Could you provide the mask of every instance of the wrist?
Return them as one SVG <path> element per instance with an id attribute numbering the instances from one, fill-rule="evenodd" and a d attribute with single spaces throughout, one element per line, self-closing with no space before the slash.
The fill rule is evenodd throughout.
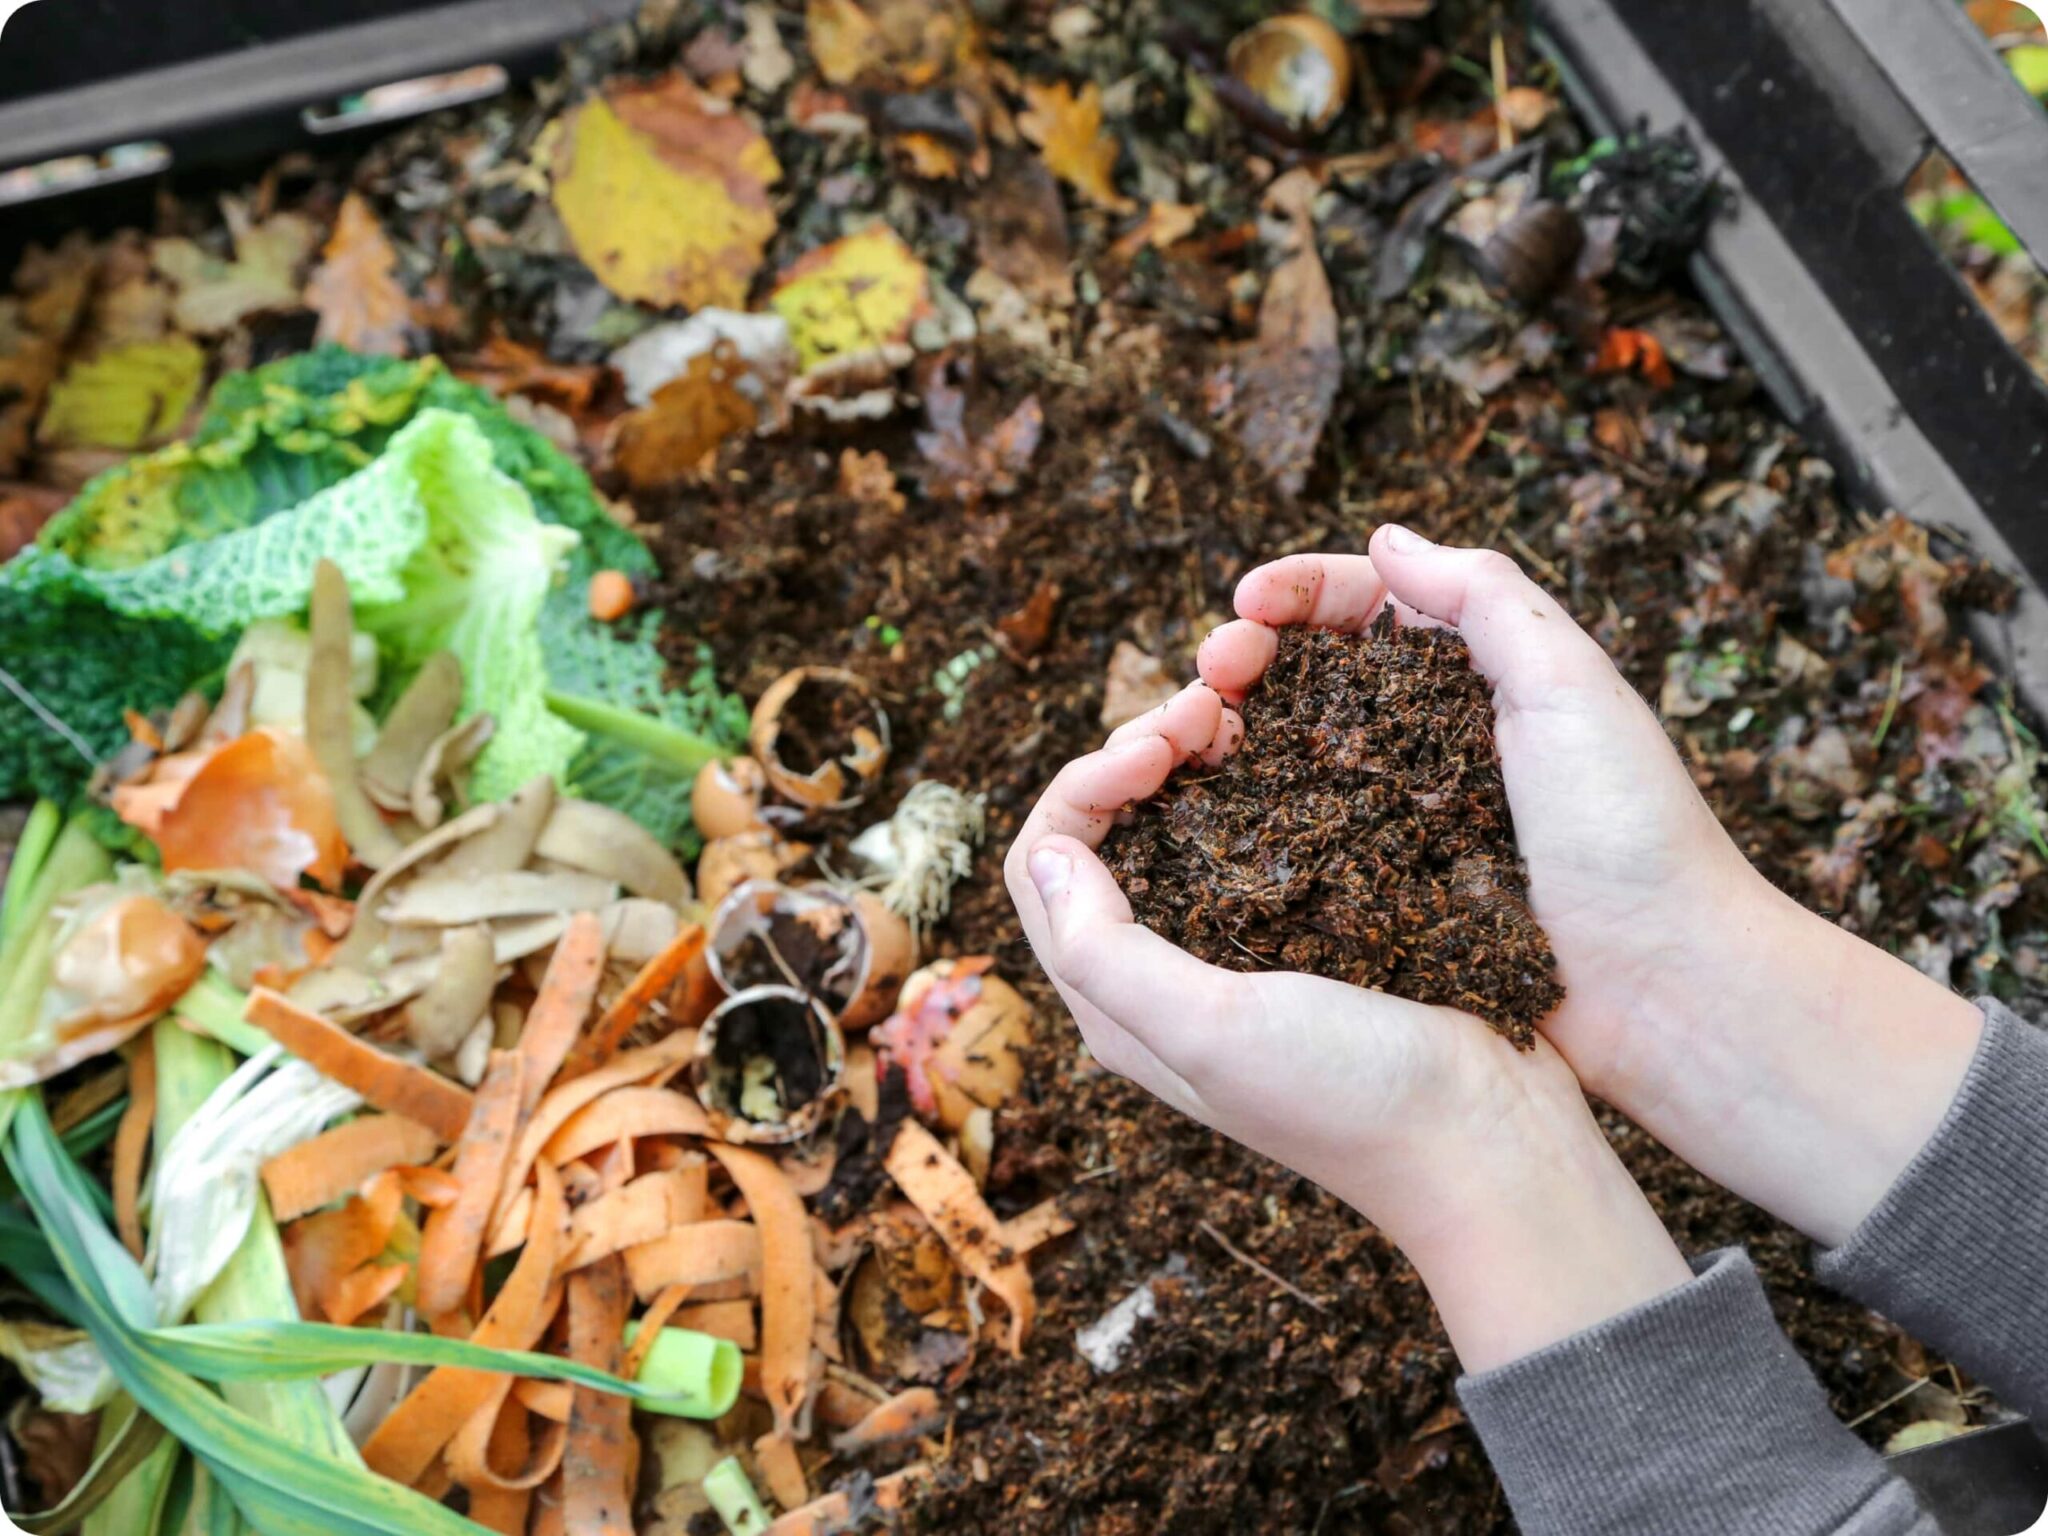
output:
<path id="1" fill-rule="evenodd" d="M 1405 1198 L 1379 1224 L 1415 1264 L 1467 1372 L 1486 1371 L 1565 1339 L 1688 1282 L 1690 1267 L 1607 1141 L 1561 1060 L 1510 1061 L 1508 1068 L 1526 1077 L 1498 1114 L 1462 1133 L 1451 1127 L 1429 1141 L 1413 1164 L 1396 1171 Z M 1555 1077 L 1570 1087 L 1554 1092 Z"/>
<path id="2" fill-rule="evenodd" d="M 1782 894 L 1745 866 L 1695 925 L 1694 960 L 1661 995 L 1647 999 L 1644 1018 L 1624 1022 L 1646 1043 L 1619 1069 L 1588 1085 L 1701 1171 L 1829 1247 L 1845 1241 L 1937 1129 L 1966 1072 L 1981 1032 L 1981 1016 L 1966 999 Z"/>

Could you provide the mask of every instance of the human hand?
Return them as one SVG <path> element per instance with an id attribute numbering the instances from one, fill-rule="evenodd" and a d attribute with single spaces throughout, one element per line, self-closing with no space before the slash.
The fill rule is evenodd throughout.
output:
<path id="1" fill-rule="evenodd" d="M 1301 555 L 1256 568 L 1238 586 L 1238 620 L 1212 633 L 1199 654 L 1201 676 L 1226 699 L 1238 702 L 1274 657 L 1280 625 L 1360 629 L 1390 600 L 1402 621 L 1456 626 L 1495 692 L 1497 744 L 1519 844 L 1530 871 L 1530 907 L 1553 941 L 1567 998 L 1543 1027 L 1587 1088 L 1623 1109 L 1696 1166 L 1828 1244 L 1844 1240 L 1933 1131 L 1966 1070 L 1978 1029 L 1976 1010 L 1913 970 L 1796 905 L 1750 868 L 1707 808 L 1655 717 L 1594 641 L 1504 555 L 1435 546 L 1402 528 L 1379 529 L 1368 557 Z"/>
<path id="2" fill-rule="evenodd" d="M 1095 851 L 1123 806 L 1155 793 L 1178 763 L 1219 759 L 1241 739 L 1242 721 L 1200 683 L 1114 734 L 1105 749 L 1067 765 L 1034 808 L 1006 861 L 1006 880 L 1031 943 L 1099 1061 L 1192 1116 L 1324 1185 L 1367 1215 L 1407 1252 L 1429 1286 L 1463 1361 L 1473 1371 L 1504 1363 L 1685 1282 L 1690 1271 L 1606 1144 L 1568 1067 L 1547 1043 L 1524 1056 L 1476 1018 L 1301 974 L 1228 972 L 1200 962 L 1142 926 Z"/>

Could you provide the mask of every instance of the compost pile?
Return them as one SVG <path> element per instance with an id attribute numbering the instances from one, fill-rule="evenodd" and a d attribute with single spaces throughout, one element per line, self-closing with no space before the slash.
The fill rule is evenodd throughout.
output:
<path id="1" fill-rule="evenodd" d="M 1226 968 L 1303 971 L 1475 1013 L 1523 1048 L 1533 1044 L 1535 1024 L 1563 999 L 1549 942 L 1526 907 L 1527 889 L 1494 743 L 1491 692 L 1454 631 L 1397 625 L 1389 606 L 1362 637 L 1320 630 L 1283 632 L 1275 660 L 1244 701 L 1245 742 L 1218 770 L 1182 770 L 1110 835 L 1102 856 L 1130 898 L 1137 919 L 1196 955 Z"/>
<path id="2" fill-rule="evenodd" d="M 95 1500 L 88 1531 L 164 1531 L 321 1507 L 372 1531 L 582 1528 L 703 1536 L 720 1525 L 1042 1532 L 1506 1531 L 1509 1516 L 1452 1394 L 1457 1365 L 1411 1269 L 1338 1202 L 1105 1076 L 1081 1049 L 1015 926 L 997 860 L 1052 773 L 1176 687 L 1249 566 L 1298 549 L 1358 550 L 1381 521 L 1513 554 L 1595 635 L 1657 709 L 1721 820 L 1771 879 L 1945 982 L 2037 1009 L 2048 996 L 2048 849 L 2038 736 L 1963 637 L 1962 612 L 2004 602 L 2003 580 L 1926 528 L 1853 513 L 1680 282 L 1713 198 L 1681 142 L 1590 140 L 1521 34 L 1467 0 L 1353 0 L 1335 23 L 1214 6 L 658 3 L 505 97 L 272 167 L 222 196 L 168 186 L 117 229 L 22 251 L 0 309 L 0 550 L 29 546 L 0 573 L 0 784 L 20 839 L 0 920 L 0 1070 L 6 1073 L 0 1489 L 9 1510 Z M 1744 1242 L 1837 1410 L 1876 1443 L 1990 1421 L 2001 1410 L 1916 1341 L 1814 1283 L 1806 1244 L 1610 1117 L 1614 1142 L 1689 1250 Z"/>

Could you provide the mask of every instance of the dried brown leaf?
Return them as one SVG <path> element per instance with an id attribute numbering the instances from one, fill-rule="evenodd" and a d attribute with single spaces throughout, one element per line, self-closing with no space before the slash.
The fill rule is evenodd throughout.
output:
<path id="1" fill-rule="evenodd" d="M 304 302 L 319 315 L 317 340 L 337 342 L 359 352 L 396 356 L 406 353 L 411 301 L 396 277 L 397 256 L 368 202 L 353 191 L 344 200 L 318 266 L 305 286 Z"/>

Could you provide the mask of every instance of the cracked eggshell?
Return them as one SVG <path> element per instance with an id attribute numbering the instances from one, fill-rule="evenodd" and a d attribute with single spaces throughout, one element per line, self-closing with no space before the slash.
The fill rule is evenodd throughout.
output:
<path id="1" fill-rule="evenodd" d="M 916 964 L 916 942 L 908 922 L 872 891 L 859 891 L 851 899 L 855 915 L 866 936 L 868 960 L 861 987 L 840 1014 L 839 1023 L 845 1029 L 863 1029 L 879 1022 L 893 1013 L 904 983 Z"/>
<path id="2" fill-rule="evenodd" d="M 751 880 L 775 881 L 810 855 L 810 846 L 786 842 L 771 830 L 756 830 L 708 841 L 698 863 L 696 885 L 698 899 L 708 907 L 717 908 L 737 886 Z"/>
<path id="3" fill-rule="evenodd" d="M 845 1049 L 843 1037 L 822 1003 L 791 987 L 754 987 L 729 997 L 712 1012 L 698 1033 L 688 1077 L 717 1137 L 736 1145 L 787 1145 L 816 1133 L 844 1096 Z M 742 1112 L 747 1060 L 743 1052 L 775 1058 L 811 1055 L 821 1079 L 814 1095 L 773 1119 L 757 1118 Z M 785 1027 L 799 1019 L 804 1025 L 803 1039 L 771 1041 L 740 1037 L 743 1028 L 757 1033 L 769 1024 Z"/>
<path id="4" fill-rule="evenodd" d="M 715 760 L 703 766 L 694 782 L 691 799 L 692 820 L 706 842 L 766 828 L 760 811 L 769 785 L 760 764 L 751 757 L 741 756 L 726 760 Z"/>
<path id="5" fill-rule="evenodd" d="M 748 744 L 775 793 L 809 810 L 841 810 L 861 803 L 879 778 L 889 757 L 890 734 L 888 719 L 859 675 L 843 668 L 801 667 L 784 674 L 763 693 L 752 714 Z M 850 729 L 848 740 L 830 746 L 831 756 L 807 771 L 786 765 L 779 749 L 787 729 L 791 707 L 804 689 L 845 689 L 858 695 L 870 719 Z"/>

